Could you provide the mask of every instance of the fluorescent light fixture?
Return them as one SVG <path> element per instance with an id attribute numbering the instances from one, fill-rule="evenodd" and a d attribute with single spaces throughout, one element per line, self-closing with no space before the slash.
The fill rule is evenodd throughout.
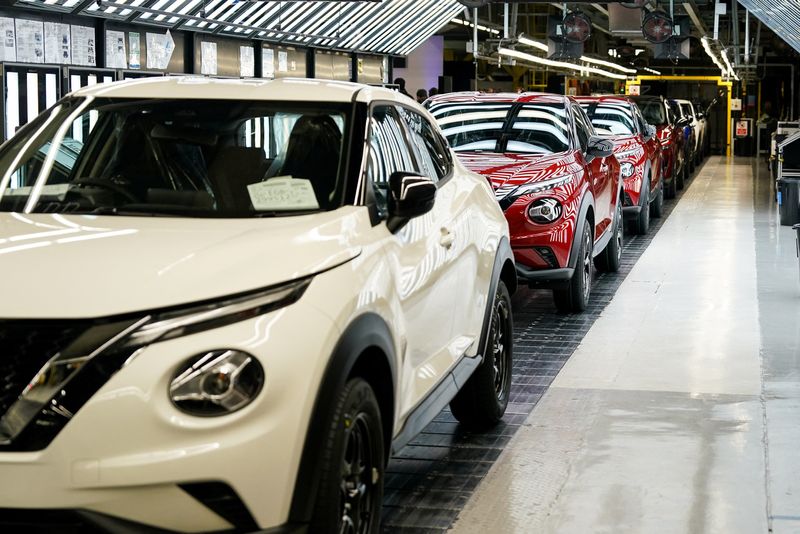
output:
<path id="1" fill-rule="evenodd" d="M 517 38 L 518 42 L 527 46 L 533 47 L 543 51 L 548 51 L 548 46 L 544 43 L 530 39 L 522 35 Z"/>
<path id="2" fill-rule="evenodd" d="M 495 35 L 499 35 L 500 31 L 499 30 L 482 25 L 478 24 L 476 29 L 483 31 L 488 32 Z M 449 21 L 452 23 L 458 24 L 470 27 L 474 27 L 474 24 L 471 22 L 456 18 L 453 18 Z"/>
<path id="3" fill-rule="evenodd" d="M 581 56 L 580 60 L 586 62 L 604 66 L 630 74 L 635 74 L 637 70 L 624 67 L 615 63 L 587 56 Z M 539 49 L 543 51 L 548 51 L 548 46 L 544 43 L 530 39 L 522 35 L 520 35 L 516 41 L 521 44 Z"/>
<path id="4" fill-rule="evenodd" d="M 705 51 L 719 69 L 723 77 L 732 77 L 738 81 L 739 78 L 734 71 L 727 56 L 727 52 L 723 48 L 721 56 L 726 64 L 724 66 L 717 56 L 711 48 L 710 41 L 707 36 L 703 36 L 700 40 Z"/>
<path id="5" fill-rule="evenodd" d="M 643 67 L 644 70 L 653 74 L 657 75 L 661 75 L 661 72 L 657 70 L 647 67 Z"/>
<path id="6" fill-rule="evenodd" d="M 735 80 L 739 81 L 739 78 L 732 67 L 728 57 L 727 50 L 723 48 L 722 51 L 722 57 L 724 61 L 728 71 L 728 75 L 733 77 Z"/>
<path id="7" fill-rule="evenodd" d="M 557 68 L 567 69 L 584 72 L 588 72 L 615 79 L 626 79 L 626 75 L 617 74 L 597 68 L 567 62 L 551 60 L 535 56 L 519 51 L 502 47 L 498 47 L 498 53 L 501 55 L 518 58 L 527 61 Z"/>

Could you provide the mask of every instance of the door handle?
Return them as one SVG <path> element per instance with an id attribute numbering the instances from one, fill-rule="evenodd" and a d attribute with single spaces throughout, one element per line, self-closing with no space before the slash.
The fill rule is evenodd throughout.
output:
<path id="1" fill-rule="evenodd" d="M 446 228 L 441 228 L 441 234 L 439 242 L 441 246 L 447 249 L 451 248 L 455 240 L 455 235 Z"/>

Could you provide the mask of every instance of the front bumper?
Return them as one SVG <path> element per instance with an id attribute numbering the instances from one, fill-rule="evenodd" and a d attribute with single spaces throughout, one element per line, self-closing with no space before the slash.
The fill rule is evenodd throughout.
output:
<path id="1" fill-rule="evenodd" d="M 229 486 L 250 515 L 255 528 L 275 528 L 287 521 L 307 426 L 325 361 L 320 355 L 331 354 L 340 334 L 329 319 L 303 300 L 276 311 L 219 328 L 150 345 L 137 354 L 81 408 L 47 448 L 38 452 L 0 452 L 0 510 L 32 510 L 45 507 L 108 525 L 107 532 L 122 531 L 104 519 L 109 516 L 122 525 L 129 523 L 162 531 L 203 532 L 243 530 L 230 515 L 227 519 L 215 507 L 183 488 L 190 485 L 217 483 Z M 221 417 L 195 418 L 175 409 L 168 397 L 169 380 L 188 357 L 221 347 L 242 350 L 259 358 L 265 370 L 266 384 L 257 398 L 241 411 Z M 302 326 L 314 323 L 313 335 Z"/>

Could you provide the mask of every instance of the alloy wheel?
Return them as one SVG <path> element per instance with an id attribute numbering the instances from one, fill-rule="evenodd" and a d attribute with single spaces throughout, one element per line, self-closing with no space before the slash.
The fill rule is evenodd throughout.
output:
<path id="1" fill-rule="evenodd" d="M 591 290 L 592 264 L 593 238 L 592 240 L 590 228 L 588 224 L 585 228 L 583 238 L 585 243 L 582 268 L 584 301 L 588 302 L 589 297 Z"/>
<path id="2" fill-rule="evenodd" d="M 370 428 L 366 414 L 359 412 L 350 422 L 346 437 L 346 445 L 342 463 L 340 487 L 342 504 L 340 534 L 365 534 L 370 532 L 372 521 L 376 519 L 371 516 L 372 504 L 378 471 L 372 454 Z"/>
<path id="3" fill-rule="evenodd" d="M 506 302 L 498 295 L 496 298 L 494 311 L 492 321 L 492 350 L 495 392 L 498 400 L 502 402 L 505 397 L 510 373 L 508 368 L 507 345 L 507 340 L 509 336 L 508 327 L 508 321 L 509 311 Z"/>

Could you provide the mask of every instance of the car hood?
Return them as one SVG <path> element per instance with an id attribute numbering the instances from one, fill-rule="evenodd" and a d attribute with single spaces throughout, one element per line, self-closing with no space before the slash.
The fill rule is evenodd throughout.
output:
<path id="1" fill-rule="evenodd" d="M 462 163 L 470 170 L 487 177 L 494 189 L 514 187 L 526 183 L 550 179 L 569 172 L 569 166 L 570 160 L 565 153 L 548 155 L 541 155 L 485 153 L 458 152 L 458 156 Z"/>
<path id="2" fill-rule="evenodd" d="M 206 300 L 257 289 L 317 273 L 351 260 L 360 253 L 360 246 L 354 245 L 356 229 L 369 222 L 365 208 L 347 207 L 335 211 L 308 215 L 266 218 L 224 219 L 141 217 L 0 213 L 0 260 L 5 280 L 0 301 L 0 318 L 88 318 L 142 311 Z"/>

